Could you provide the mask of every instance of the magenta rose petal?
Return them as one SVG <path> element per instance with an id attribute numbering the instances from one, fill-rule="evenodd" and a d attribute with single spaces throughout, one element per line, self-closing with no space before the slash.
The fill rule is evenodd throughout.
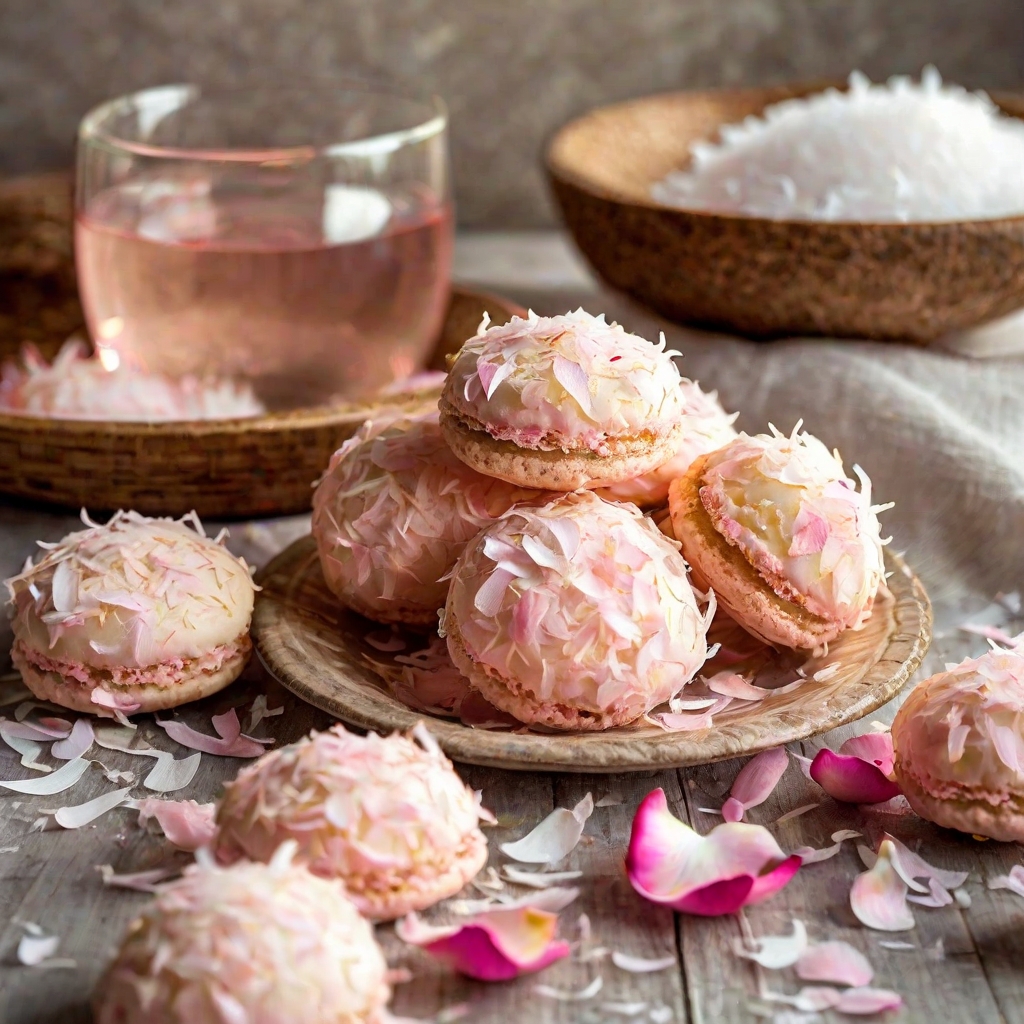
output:
<path id="1" fill-rule="evenodd" d="M 901 794 L 899 786 L 885 775 L 878 766 L 855 755 L 838 754 L 827 748 L 821 748 L 810 765 L 809 775 L 828 795 L 839 801 L 856 804 L 873 804 L 883 802 Z"/>

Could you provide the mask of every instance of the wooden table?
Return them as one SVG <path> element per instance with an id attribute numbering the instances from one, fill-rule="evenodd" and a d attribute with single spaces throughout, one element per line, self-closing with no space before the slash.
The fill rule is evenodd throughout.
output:
<path id="1" fill-rule="evenodd" d="M 605 960 L 561 962 L 543 973 L 544 984 L 579 990 L 600 973 L 604 989 L 590 1001 L 560 1002 L 535 994 L 536 976 L 490 986 L 457 978 L 397 940 L 390 925 L 377 929 L 391 965 L 411 969 L 414 979 L 395 988 L 394 1012 L 437 1021 L 508 1022 L 747 1022 L 776 1015 L 778 1024 L 817 1020 L 852 1020 L 834 1015 L 802 1017 L 757 999 L 763 988 L 793 992 L 798 987 L 791 972 L 763 972 L 731 953 L 742 926 L 737 918 L 705 919 L 676 915 L 639 899 L 624 876 L 623 859 L 632 815 L 640 799 L 656 785 L 665 788 L 674 811 L 703 833 L 720 820 L 698 809 L 721 806 L 741 762 L 730 761 L 690 770 L 610 776 L 515 773 L 465 766 L 459 771 L 498 816 L 502 827 L 489 829 L 493 865 L 504 862 L 497 843 L 521 836 L 555 806 L 571 806 L 586 793 L 621 797 L 621 803 L 597 808 L 564 867 L 582 870 L 581 895 L 562 915 L 563 933 L 575 939 L 583 912 L 590 920 L 594 944 L 646 957 L 675 956 L 676 968 L 646 975 L 628 974 Z M 819 808 L 771 828 L 785 850 L 829 845 L 832 831 L 855 827 L 871 846 L 888 829 L 940 866 L 970 870 L 971 908 L 915 909 L 916 930 L 895 935 L 866 930 L 855 921 L 848 906 L 849 885 L 862 868 L 853 841 L 834 859 L 804 868 L 780 895 L 745 912 L 746 924 L 755 935 L 786 933 L 794 916 L 806 922 L 812 940 L 841 937 L 863 951 L 876 969 L 875 986 L 897 989 L 907 1002 L 903 1020 L 917 1022 L 1024 1022 L 1024 901 L 1007 891 L 989 891 L 983 882 L 1021 860 L 1017 845 L 976 842 L 907 816 L 882 815 L 834 804 L 792 765 L 770 800 L 748 814 L 754 822 L 769 824 L 790 809 L 820 801 Z M 95 866 L 109 862 L 119 872 L 142 870 L 178 858 L 163 839 L 138 828 L 135 812 L 119 808 L 79 831 L 33 831 L 33 824 L 47 808 L 82 802 L 114 787 L 95 767 L 67 794 L 51 798 L 0 794 L 0 1018 L 4 1024 L 78 1024 L 89 1020 L 88 996 L 128 921 L 149 898 L 143 894 L 103 886 Z M 329 724 L 327 717 L 284 692 L 255 662 L 240 682 L 222 694 L 184 710 L 186 721 L 208 732 L 210 715 L 236 705 L 243 712 L 259 692 L 286 712 L 262 724 L 280 745 Z M 75 526 L 72 517 L 4 507 L 0 511 L 0 572 L 14 572 L 38 539 L 54 539 Z M 44 969 L 18 965 L 14 954 L 26 921 L 62 938 L 58 956 L 73 958 L 75 967 Z M 243 762 L 204 755 L 199 774 L 188 790 L 171 796 L 211 801 Z M 302 526 L 287 522 L 272 529 L 236 530 L 231 545 L 253 559 L 267 559 L 269 545 L 291 536 Z M 96 748 L 92 751 L 107 767 L 139 769 L 141 758 Z M 0 749 L 0 778 L 29 776 L 12 750 Z M 163 732 L 144 719 L 139 732 L 154 746 L 175 750 Z M 821 742 L 834 745 L 857 730 L 857 726 L 797 746 L 808 757 Z M 912 942 L 911 950 L 889 950 L 879 943 L 892 940 Z M 934 670 L 949 653 L 935 649 L 927 662 Z"/>

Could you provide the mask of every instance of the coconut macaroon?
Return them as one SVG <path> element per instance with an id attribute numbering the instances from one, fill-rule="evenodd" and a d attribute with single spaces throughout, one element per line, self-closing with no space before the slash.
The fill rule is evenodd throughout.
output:
<path id="1" fill-rule="evenodd" d="M 451 656 L 461 671 L 488 701 L 525 723 L 567 730 L 599 730 L 632 722 L 677 693 L 705 662 L 707 619 L 701 615 L 679 549 L 633 506 L 610 503 L 586 491 L 560 496 L 541 506 L 515 508 L 482 532 L 468 547 L 456 565 L 443 621 Z"/>
<path id="2" fill-rule="evenodd" d="M 488 328 L 486 318 L 476 336 L 465 343 L 455 358 L 439 404 L 443 434 L 458 458 L 483 473 L 525 486 L 561 491 L 607 485 L 638 476 L 668 461 L 677 452 L 685 427 L 679 422 L 683 408 L 679 373 L 663 339 L 657 346 L 581 310 L 561 316 L 513 318 L 507 325 Z"/>
<path id="3" fill-rule="evenodd" d="M 725 609 L 745 628 L 772 645 L 814 649 L 863 622 L 885 577 L 877 511 L 891 506 L 871 506 L 871 482 L 857 466 L 861 490 L 845 474 L 841 461 L 813 436 L 795 431 L 791 436 L 742 434 L 719 450 L 699 458 L 684 476 L 671 484 L 669 499 L 674 533 L 694 571 L 696 584 L 710 586 Z"/>
<path id="4" fill-rule="evenodd" d="M 455 457 L 443 439 L 436 410 L 422 417 L 368 422 L 335 453 L 314 494 L 312 528 L 327 586 L 346 606 L 376 621 L 435 624 L 447 594 L 447 575 L 466 543 L 491 521 L 515 503 L 538 494 L 475 471 Z"/>
<path id="5" fill-rule="evenodd" d="M 10 655 L 29 689 L 38 697 L 75 710 L 107 716 L 171 708 L 221 690 L 239 676 L 252 650 L 248 632 L 255 592 L 249 568 L 216 540 L 206 538 L 194 513 L 180 521 L 146 518 L 134 512 L 119 512 L 105 525 L 91 524 L 53 544 L 39 544 L 47 551 L 35 565 L 30 560 L 21 574 L 6 581 L 13 607 L 14 644 Z"/>
<path id="6" fill-rule="evenodd" d="M 1019 647 L 993 650 L 976 659 L 969 659 L 918 684 L 898 711 L 892 726 L 896 779 L 915 812 L 939 825 L 1004 841 L 1024 841 L 1024 650 Z"/>
<path id="7" fill-rule="evenodd" d="M 383 1024 L 390 1019 L 385 1008 L 390 996 L 386 963 L 372 930 L 337 882 L 322 879 L 291 863 L 294 844 L 285 844 L 269 864 L 245 863 L 223 870 L 204 857 L 179 880 L 161 887 L 153 902 L 129 926 L 118 953 L 97 986 L 92 1003 L 96 1024 L 224 1024 L 228 1021 L 261 1024 Z"/>
<path id="8" fill-rule="evenodd" d="M 481 809 L 478 796 L 461 781 L 451 764 L 421 724 L 408 736 L 354 735 L 339 725 L 267 754 L 227 783 L 216 813 L 218 832 L 214 850 L 223 863 L 242 857 L 269 861 L 281 843 L 292 838 L 299 843 L 296 859 L 316 875 L 341 881 L 361 913 L 386 921 L 429 906 L 457 892 L 481 870 L 487 858 L 486 840 L 477 823 L 490 815 Z"/>
<path id="9" fill-rule="evenodd" d="M 683 400 L 683 411 L 680 418 L 684 428 L 681 440 L 675 453 L 668 462 L 638 477 L 598 489 L 597 493 L 608 500 L 633 502 L 642 508 L 655 508 L 666 504 L 670 483 L 684 475 L 699 456 L 719 448 L 737 436 L 733 425 L 738 413 L 728 414 L 718 400 L 716 392 L 704 392 L 696 382 L 684 378 L 679 382 Z"/>

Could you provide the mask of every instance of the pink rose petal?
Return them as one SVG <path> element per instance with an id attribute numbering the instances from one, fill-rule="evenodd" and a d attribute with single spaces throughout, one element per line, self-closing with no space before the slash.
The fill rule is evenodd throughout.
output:
<path id="1" fill-rule="evenodd" d="M 90 701 L 100 707 L 127 715 L 137 711 L 141 704 L 121 695 L 114 694 L 100 687 L 95 687 L 90 694 Z"/>
<path id="2" fill-rule="evenodd" d="M 829 522 L 809 505 L 803 501 L 793 522 L 793 539 L 787 555 L 792 558 L 816 553 L 822 551 L 829 537 Z"/>
<path id="3" fill-rule="evenodd" d="M 787 884 L 799 868 L 801 858 L 794 856 L 787 858 L 769 832 L 760 826 L 728 822 L 718 825 L 706 836 L 701 836 L 669 812 L 664 791 L 656 788 L 643 800 L 634 819 L 626 865 L 631 884 L 638 893 L 653 902 L 669 905 L 679 911 L 706 916 L 732 913 L 746 905 L 766 899 Z"/>
<path id="4" fill-rule="evenodd" d="M 1019 896 L 1024 897 L 1024 867 L 1015 864 L 1007 875 L 994 876 L 988 879 L 987 885 L 988 889 L 1007 889 Z"/>
<path id="5" fill-rule="evenodd" d="M 570 396 L 575 400 L 585 414 L 590 415 L 592 410 L 592 401 L 589 386 L 589 379 L 585 370 L 579 364 L 560 355 L 556 355 L 553 362 L 553 373 L 556 379 Z"/>
<path id="6" fill-rule="evenodd" d="M 212 722 L 218 733 L 217 737 L 201 733 L 182 722 L 174 719 L 161 720 L 157 719 L 155 723 L 166 731 L 170 738 L 186 747 L 215 755 L 248 758 L 260 757 L 264 752 L 264 745 L 274 743 L 273 739 L 255 738 L 241 734 L 236 713 L 233 708 L 230 712 L 213 718 Z"/>
<path id="7" fill-rule="evenodd" d="M 886 931 L 900 931 L 912 929 L 916 924 L 906 901 L 908 890 L 906 884 L 892 865 L 893 845 L 888 841 L 882 841 L 874 866 L 856 877 L 850 892 L 850 904 L 855 915 L 866 927 Z"/>
<path id="8" fill-rule="evenodd" d="M 839 853 L 843 842 L 848 839 L 859 837 L 861 833 L 851 830 L 839 830 L 831 835 L 834 845 L 821 849 L 816 849 L 809 847 L 798 848 L 795 853 L 800 856 L 804 864 L 818 863 L 830 859 Z"/>
<path id="9" fill-rule="evenodd" d="M 711 691 L 718 694 L 745 701 L 760 701 L 770 694 L 771 690 L 756 686 L 738 673 L 729 671 L 723 671 L 713 675 L 706 680 L 706 684 Z"/>
<path id="10" fill-rule="evenodd" d="M 857 756 L 838 754 L 827 748 L 822 748 L 815 756 L 809 770 L 810 778 L 835 799 L 844 802 L 858 804 L 871 804 L 880 803 L 901 794 L 899 786 L 884 775 L 878 766 Z"/>
<path id="11" fill-rule="evenodd" d="M 730 792 L 730 799 L 723 808 L 723 816 L 726 821 L 739 821 L 746 811 L 763 803 L 772 794 L 790 762 L 785 747 L 776 747 L 761 752 L 745 764 L 736 777 Z M 734 804 L 739 804 L 739 816 L 729 817 L 737 812 Z M 730 813 L 725 813 L 728 805 Z"/>
<path id="12" fill-rule="evenodd" d="M 868 988 L 854 988 L 841 993 L 839 1000 L 834 1004 L 834 1008 L 839 1012 L 852 1015 L 869 1015 L 900 1008 L 903 1004 L 902 998 L 894 991 Z"/>
<path id="13" fill-rule="evenodd" d="M 13 722 L 4 722 L 4 731 L 6 735 L 14 738 L 38 741 L 63 740 L 68 737 L 72 729 L 71 723 L 65 723 L 62 727 L 44 725 L 42 721 L 36 723 L 27 721 Z"/>
<path id="14" fill-rule="evenodd" d="M 950 905 L 955 901 L 953 895 L 947 890 L 934 878 L 928 878 L 928 885 L 929 891 L 927 895 L 913 894 L 907 896 L 908 901 L 928 908 L 939 908 Z"/>
<path id="15" fill-rule="evenodd" d="M 819 981 L 852 986 L 867 986 L 874 977 L 873 969 L 864 955 L 848 943 L 841 941 L 830 941 L 811 946 L 804 951 L 796 962 L 796 972 L 799 978 L 806 981 Z"/>
<path id="16" fill-rule="evenodd" d="M 843 755 L 850 755 L 858 757 L 875 765 L 887 776 L 892 776 L 894 757 L 894 750 L 892 738 L 890 732 L 871 732 L 850 738 L 841 745 L 837 753 Z"/>
<path id="17" fill-rule="evenodd" d="M 199 804 L 193 800 L 173 801 L 148 798 L 135 801 L 130 805 L 139 811 L 139 823 L 143 826 L 150 817 L 154 818 L 170 843 L 180 849 L 191 852 L 209 844 L 216 833 L 214 804 Z"/>
<path id="18" fill-rule="evenodd" d="M 437 928 L 425 924 L 413 913 L 402 919 L 396 924 L 396 932 L 403 941 L 420 947 L 461 974 L 483 981 L 499 981 L 510 980 L 524 973 L 533 973 L 570 954 L 570 944 L 554 938 L 557 927 L 557 915 L 530 907 L 518 907 L 514 909 L 498 909 L 484 913 L 460 925 Z"/>

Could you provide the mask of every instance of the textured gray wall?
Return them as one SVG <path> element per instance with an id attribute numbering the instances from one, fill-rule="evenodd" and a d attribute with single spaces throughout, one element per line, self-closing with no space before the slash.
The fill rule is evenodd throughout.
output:
<path id="1" fill-rule="evenodd" d="M 495 0 L 0 0 L 0 172 L 23 172 L 68 164 L 76 121 L 92 104 L 145 85 L 190 79 L 206 85 L 231 85 L 246 77 L 336 79 L 366 68 L 443 95 L 451 108 L 458 207 L 462 224 L 478 226 L 529 226 L 550 222 L 552 214 L 536 159 L 543 140 L 557 125 L 593 105 L 675 87 L 772 83 L 789 79 L 841 75 L 858 66 L 874 77 L 917 70 L 931 60 L 949 78 L 974 86 L 1013 88 L 1024 84 L 1024 4 L 1017 0 Z"/>

